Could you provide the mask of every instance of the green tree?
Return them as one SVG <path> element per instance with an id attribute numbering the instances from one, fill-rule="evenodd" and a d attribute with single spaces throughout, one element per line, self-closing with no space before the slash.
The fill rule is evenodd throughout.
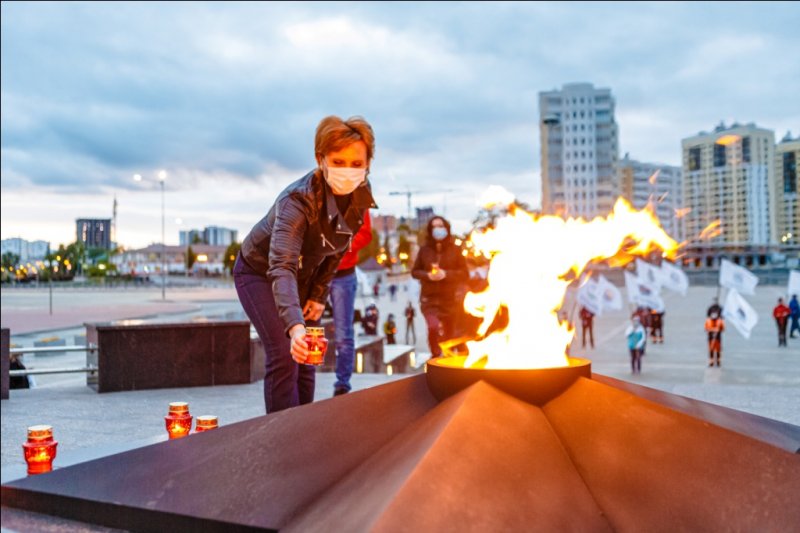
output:
<path id="1" fill-rule="evenodd" d="M 195 263 L 197 259 L 197 255 L 195 254 L 191 245 L 187 246 L 186 263 L 186 267 L 188 272 L 192 267 Z"/>
<path id="2" fill-rule="evenodd" d="M 241 249 L 241 243 L 233 242 L 226 249 L 223 263 L 225 270 L 232 274 L 232 270 L 234 266 L 236 258 L 238 254 Z"/>
<path id="3" fill-rule="evenodd" d="M 16 267 L 20 260 L 20 256 L 11 252 L 7 252 L 2 255 L 2 267 L 7 270 L 11 267 Z"/>

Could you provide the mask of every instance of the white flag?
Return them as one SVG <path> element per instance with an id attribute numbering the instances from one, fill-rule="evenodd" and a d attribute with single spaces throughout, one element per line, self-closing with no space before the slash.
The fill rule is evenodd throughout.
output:
<path id="1" fill-rule="evenodd" d="M 661 266 L 662 282 L 663 286 L 669 289 L 680 293 L 685 296 L 689 286 L 689 280 L 686 274 L 680 268 L 673 264 L 663 260 Z"/>
<path id="2" fill-rule="evenodd" d="M 659 294 L 659 287 L 651 285 L 637 276 L 626 271 L 624 273 L 629 302 L 633 303 L 639 306 L 648 307 L 659 312 L 663 311 L 665 307 L 663 300 Z"/>
<path id="3" fill-rule="evenodd" d="M 619 289 L 609 281 L 601 274 L 598 280 L 598 286 L 602 309 L 621 310 L 623 307 L 623 302 L 622 295 Z"/>
<path id="4" fill-rule="evenodd" d="M 594 314 L 598 316 L 602 314 L 603 308 L 600 294 L 600 288 L 597 282 L 592 279 L 588 279 L 578 290 L 577 301 L 584 307 Z"/>
<path id="5" fill-rule="evenodd" d="M 661 270 L 657 267 L 638 258 L 636 260 L 636 273 L 639 279 L 652 287 L 656 287 L 660 288 L 662 284 L 661 274 Z"/>
<path id="6" fill-rule="evenodd" d="M 748 339 L 750 338 L 751 331 L 758 321 L 758 314 L 742 296 L 734 289 L 730 289 L 726 298 L 723 308 L 723 318 L 737 329 L 741 335 Z"/>
<path id="7" fill-rule="evenodd" d="M 730 289 L 734 289 L 739 293 L 752 295 L 755 291 L 755 288 L 758 283 L 758 277 L 743 267 L 737 265 L 726 259 L 722 259 L 720 271 L 719 284 Z"/>
<path id="8" fill-rule="evenodd" d="M 787 289 L 787 294 L 790 299 L 793 295 L 797 295 L 800 299 L 800 270 L 790 270 L 789 279 Z"/>

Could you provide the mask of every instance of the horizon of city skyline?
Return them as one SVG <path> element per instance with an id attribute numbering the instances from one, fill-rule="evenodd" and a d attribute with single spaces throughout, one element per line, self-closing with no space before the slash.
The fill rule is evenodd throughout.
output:
<path id="1" fill-rule="evenodd" d="M 177 242 L 178 231 L 210 225 L 234 228 L 242 238 L 267 211 L 277 193 L 312 167 L 313 129 L 324 114 L 363 114 L 374 126 L 378 145 L 371 178 L 380 214 L 406 215 L 406 197 L 388 193 L 414 190 L 413 207 L 432 206 L 463 232 L 479 209 L 476 200 L 488 184 L 501 184 L 534 208 L 541 206 L 538 94 L 580 80 L 611 91 L 617 106 L 615 118 L 620 132 L 619 152 L 639 161 L 680 166 L 681 140 L 723 122 L 753 123 L 773 131 L 777 141 L 800 124 L 800 114 L 788 105 L 800 75 L 797 65 L 785 62 L 785 52 L 800 43 L 789 22 L 800 6 L 757 3 L 734 4 L 489 4 L 483 3 L 405 5 L 326 3 L 302 5 L 111 5 L 107 3 L 59 5 L 2 4 L 2 236 L 65 243 L 73 241 L 75 218 L 111 218 L 114 198 L 119 202 L 117 240 L 136 248 L 160 240 L 161 222 L 158 170 L 166 169 L 166 243 Z M 623 45 L 611 37 L 632 27 L 653 29 Z M 359 91 L 350 86 L 354 75 L 360 80 Z M 585 32 L 562 32 L 579 25 Z M 324 78 L 327 91 L 315 87 Z M 729 72 L 742 73 L 731 83 Z"/>

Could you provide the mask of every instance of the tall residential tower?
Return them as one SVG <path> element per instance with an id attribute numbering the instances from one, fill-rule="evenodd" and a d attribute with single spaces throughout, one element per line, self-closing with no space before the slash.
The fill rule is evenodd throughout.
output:
<path id="1" fill-rule="evenodd" d="M 800 206 L 798 202 L 798 191 L 800 187 L 800 175 L 797 164 L 800 159 L 800 137 L 793 138 L 788 133 L 775 148 L 776 201 L 777 237 L 782 244 L 788 245 L 800 243 Z"/>
<path id="2" fill-rule="evenodd" d="M 615 102 L 609 89 L 595 88 L 591 83 L 573 83 L 564 85 L 561 90 L 548 91 L 539 93 L 541 153 L 542 213 L 577 217 L 592 218 L 599 215 L 607 215 L 613 207 L 617 194 L 616 166 L 618 155 L 618 131 L 614 116 Z"/>
<path id="3" fill-rule="evenodd" d="M 774 150 L 774 133 L 770 130 L 759 128 L 753 124 L 741 125 L 736 123 L 729 127 L 721 124 L 710 133 L 704 132 L 682 140 L 684 196 L 685 207 L 692 210 L 686 215 L 686 232 L 689 239 L 697 238 L 705 228 L 716 221 L 720 223 L 721 233 L 710 242 L 721 245 L 764 245 L 777 242 L 775 215 Z"/>

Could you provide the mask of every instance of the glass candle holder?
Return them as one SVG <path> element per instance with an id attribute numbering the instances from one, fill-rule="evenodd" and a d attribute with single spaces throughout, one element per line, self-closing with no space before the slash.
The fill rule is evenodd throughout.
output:
<path id="1" fill-rule="evenodd" d="M 309 365 L 319 366 L 323 364 L 328 345 L 328 341 L 324 335 L 324 327 L 307 327 L 306 330 L 305 340 L 309 351 L 309 356 L 305 363 Z"/>
<path id="2" fill-rule="evenodd" d="M 189 412 L 189 407 L 187 402 L 173 402 L 169 404 L 169 412 L 165 419 L 166 428 L 170 439 L 182 438 L 186 436 L 190 433 L 192 425 L 192 417 Z"/>
<path id="3" fill-rule="evenodd" d="M 46 425 L 37 425 L 28 427 L 27 432 L 27 440 L 23 445 L 24 456 L 28 467 L 27 472 L 29 475 L 50 472 L 52 469 L 52 464 L 57 452 L 57 442 L 53 438 L 52 426 Z"/>
<path id="4" fill-rule="evenodd" d="M 218 419 L 216 416 L 206 415 L 196 417 L 195 433 L 202 432 L 212 430 L 218 428 Z"/>

